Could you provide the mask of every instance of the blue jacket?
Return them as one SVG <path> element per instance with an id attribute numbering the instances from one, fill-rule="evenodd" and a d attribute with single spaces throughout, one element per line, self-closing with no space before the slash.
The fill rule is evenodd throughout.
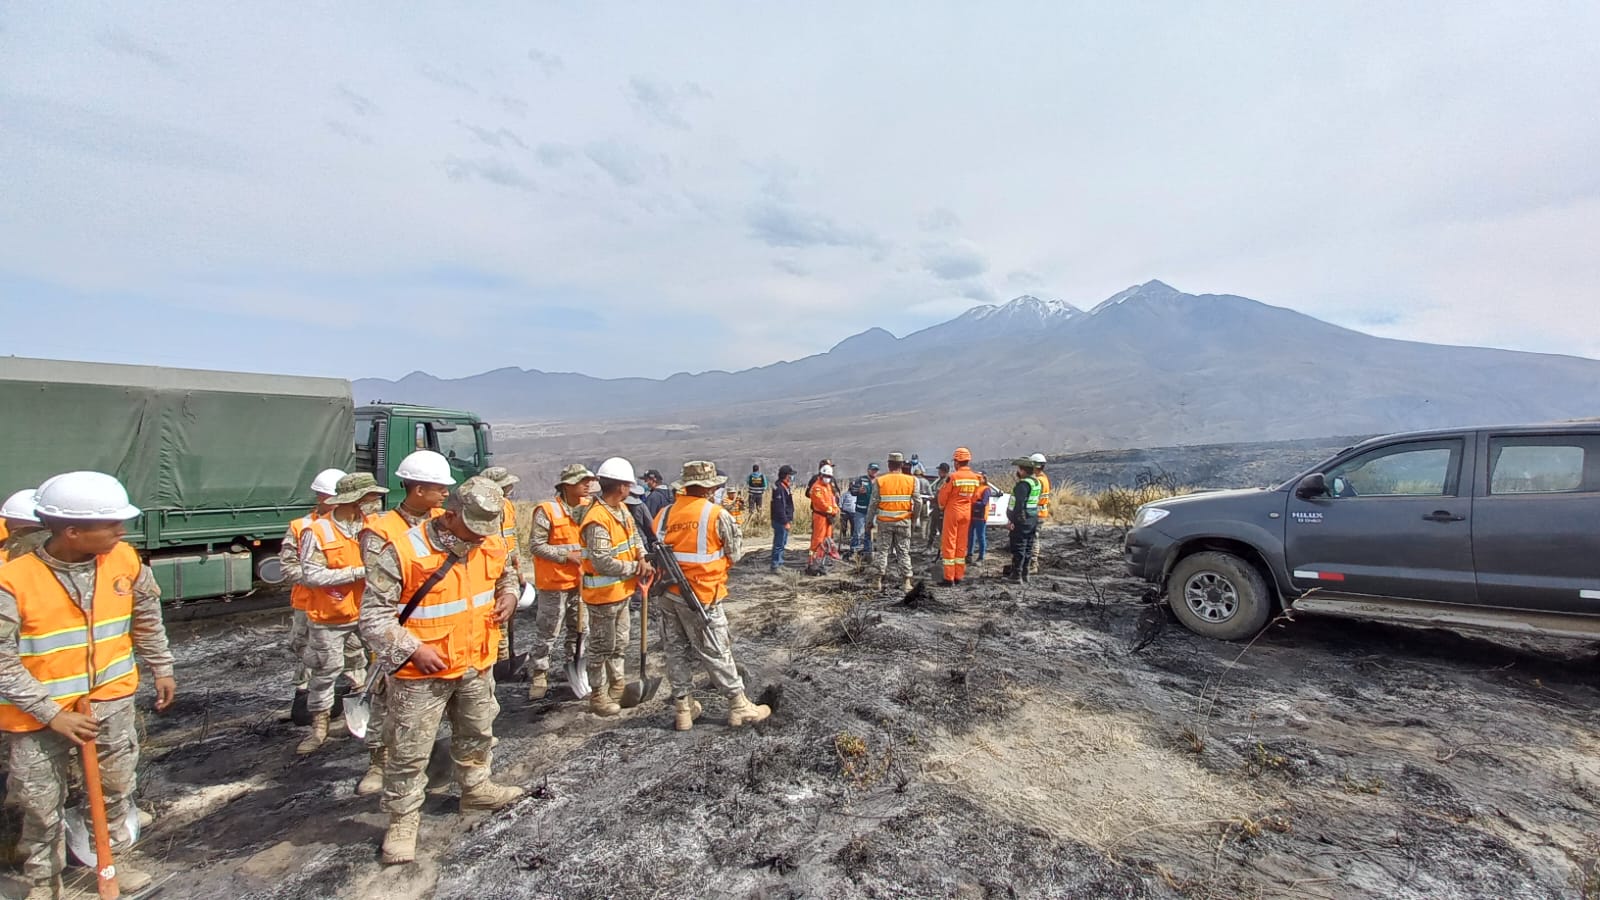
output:
<path id="1" fill-rule="evenodd" d="M 773 484 L 770 510 L 772 523 L 775 528 L 792 522 L 794 518 L 794 504 L 790 487 L 779 482 Z"/>

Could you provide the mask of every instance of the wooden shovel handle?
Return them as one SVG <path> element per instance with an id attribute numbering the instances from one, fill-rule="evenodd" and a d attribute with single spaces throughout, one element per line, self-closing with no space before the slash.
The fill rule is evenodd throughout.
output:
<path id="1" fill-rule="evenodd" d="M 98 762 L 98 753 L 96 741 L 90 741 L 80 745 L 84 774 L 85 786 L 89 803 L 95 842 L 97 884 L 99 897 L 103 900 L 116 900 L 120 895 L 112 852 L 109 826 Z M 81 714 L 92 715 L 92 706 L 87 696 L 78 700 L 75 708 Z"/>

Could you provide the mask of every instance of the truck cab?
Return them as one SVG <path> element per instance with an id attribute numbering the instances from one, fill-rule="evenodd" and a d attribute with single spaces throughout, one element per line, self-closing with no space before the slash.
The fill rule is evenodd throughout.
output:
<path id="1" fill-rule="evenodd" d="M 439 452 L 448 460 L 457 483 L 477 474 L 489 465 L 492 453 L 491 426 L 471 412 L 431 407 L 379 402 L 355 409 L 355 470 L 372 473 L 380 484 L 390 488 L 385 502 L 391 507 L 398 504 L 404 495 L 404 489 L 394 470 L 405 456 L 414 451 L 425 449 Z"/>

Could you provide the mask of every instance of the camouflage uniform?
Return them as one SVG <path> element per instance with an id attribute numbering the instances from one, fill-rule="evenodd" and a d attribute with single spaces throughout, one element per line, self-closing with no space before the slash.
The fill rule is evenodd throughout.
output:
<path id="1" fill-rule="evenodd" d="M 394 818 L 420 810 L 427 782 L 425 767 L 442 718 L 448 713 L 451 724 L 451 755 L 455 764 L 457 781 L 464 793 L 490 779 L 492 724 L 499 712 L 492 670 L 469 670 L 462 678 L 385 679 L 387 696 L 382 741 L 388 755 L 384 770 L 384 810 Z M 364 554 L 368 578 L 360 618 L 360 633 L 376 655 L 376 663 L 389 673 L 400 669 L 422 644 L 398 622 L 398 615 L 410 598 L 404 596 L 399 557 L 393 546 L 380 540 L 382 547 L 370 556 Z M 462 558 L 480 546 L 465 542 L 441 526 L 441 518 L 433 518 L 425 526 L 434 545 Z M 517 576 L 509 568 L 502 572 L 495 585 L 496 598 L 517 593 Z"/>
<path id="2" fill-rule="evenodd" d="M 566 659 L 575 658 L 578 635 L 586 630 L 586 609 L 581 600 L 581 591 L 576 587 L 567 591 L 537 590 L 535 617 L 536 638 L 530 652 L 530 666 L 534 672 L 548 672 L 551 667 L 551 656 L 556 636 L 564 624 Z M 530 531 L 529 548 L 532 556 L 551 562 L 569 563 L 567 551 L 552 546 L 549 541 L 551 522 L 541 506 L 533 514 Z M 579 522 L 587 503 L 573 507 L 558 498 L 568 515 Z"/>
<path id="3" fill-rule="evenodd" d="M 606 684 L 621 684 L 625 682 L 625 653 L 630 637 L 630 602 L 625 601 L 602 605 L 587 605 L 588 626 L 586 670 L 591 687 Z M 639 570 L 639 561 L 618 561 L 607 529 L 595 522 L 582 527 L 581 536 L 585 551 L 596 573 L 602 576 L 621 578 L 633 578 Z M 603 507 L 630 529 L 637 527 L 628 509 L 597 500 L 595 504 Z"/>
<path id="4" fill-rule="evenodd" d="M 355 622 L 336 626 L 307 621 L 308 632 L 302 652 L 302 664 L 309 673 L 307 707 L 311 713 L 327 712 L 333 707 L 336 682 L 341 672 L 348 673 L 353 683 L 359 685 L 365 682 L 366 657 Z M 313 529 L 307 528 L 302 534 L 300 548 L 301 571 L 299 583 L 309 587 L 335 587 L 361 582 L 365 577 L 364 567 L 328 568 L 326 555 L 317 540 Z M 348 523 L 331 514 L 327 519 L 347 537 L 355 537 L 361 529 L 362 522 Z M 349 666 L 352 645 L 359 667 L 352 672 Z"/>
<path id="5" fill-rule="evenodd" d="M 527 578 L 521 550 L 520 535 L 517 531 L 514 515 L 506 527 L 513 534 L 508 542 L 506 568 L 515 573 L 519 587 L 527 584 Z M 491 466 L 483 470 L 478 476 L 494 482 L 507 494 L 514 485 L 520 482 L 520 478 L 501 466 Z M 502 631 L 498 652 L 498 659 L 505 660 L 511 656 L 514 650 L 510 644 L 510 629 L 506 629 Z"/>
<path id="6" fill-rule="evenodd" d="M 287 639 L 287 651 L 295 662 L 294 687 L 297 692 L 306 690 L 309 682 L 309 673 L 303 659 L 310 623 L 304 609 L 292 609 L 291 621 Z M 285 574 L 285 583 L 291 585 L 300 583 L 301 575 L 300 550 L 294 530 L 290 528 L 286 530 L 279 552 L 279 562 Z"/>
<path id="7" fill-rule="evenodd" d="M 363 607 L 374 594 L 376 584 L 384 584 L 384 589 L 397 594 L 401 590 L 398 578 L 398 560 L 392 547 L 379 535 L 369 530 L 364 530 L 359 539 L 367 584 L 363 598 Z M 384 682 L 380 681 L 370 699 L 370 715 L 365 745 L 369 751 L 380 751 L 384 745 L 383 735 L 386 718 L 387 696 Z M 401 505 L 394 509 L 408 525 L 413 527 L 430 519 L 428 514 L 416 515 Z M 393 562 L 388 571 L 377 565 L 376 560 L 386 549 Z M 365 626 L 358 622 L 358 634 L 363 644 L 371 646 L 365 637 Z"/>
<path id="8" fill-rule="evenodd" d="M 23 529 L 12 530 L 4 543 L 3 552 L 0 552 L 0 558 L 7 562 L 25 555 L 42 546 L 50 538 L 50 531 L 41 527 L 28 527 Z"/>
<path id="9" fill-rule="evenodd" d="M 70 740 L 47 728 L 36 732 L 9 734 L 9 799 L 23 810 L 22 832 L 18 845 L 24 876 L 38 884 L 60 875 L 65 865 L 63 810 L 71 770 L 78 753 Z M 114 850 L 125 851 L 131 842 L 125 820 L 135 789 L 139 753 L 133 696 L 91 705 L 102 726 L 97 742 L 102 783 Z M 0 589 L 0 698 L 46 723 L 61 709 L 23 664 L 19 655 L 20 618 L 17 598 Z M 150 568 L 143 566 L 133 587 L 134 603 L 131 636 L 138 659 L 155 679 L 173 676 L 173 663 L 162 619 L 160 592 Z M 86 611 L 94 595 L 96 561 L 68 564 L 52 558 L 42 547 L 34 552 L 53 571 L 71 599 Z"/>
<path id="10" fill-rule="evenodd" d="M 913 499 L 911 520 L 896 522 L 882 522 L 878 520 L 879 510 L 879 488 L 874 484 L 868 509 L 867 520 L 878 533 L 875 550 L 872 559 L 879 577 L 885 576 L 892 562 L 896 577 L 907 578 L 912 577 L 911 542 L 922 507 L 920 499 Z M 923 484 L 922 479 L 916 478 L 916 484 Z"/>
<path id="11" fill-rule="evenodd" d="M 707 672 L 714 686 L 726 697 L 731 698 L 745 689 L 733 656 L 724 604 L 721 600 L 708 608 L 709 622 L 693 608 L 699 601 L 667 592 L 660 598 L 664 608 L 663 642 L 675 701 L 690 696 L 695 671 L 700 668 Z M 717 512 L 717 532 L 730 565 L 736 564 L 742 556 L 742 532 L 732 514 L 724 509 Z M 721 652 L 713 655 L 706 648 L 708 632 Z"/>

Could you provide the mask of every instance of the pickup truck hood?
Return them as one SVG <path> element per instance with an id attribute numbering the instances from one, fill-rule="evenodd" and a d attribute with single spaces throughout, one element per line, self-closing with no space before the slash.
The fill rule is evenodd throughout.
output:
<path id="1" fill-rule="evenodd" d="M 1202 492 L 1174 497 L 1150 503 L 1149 507 L 1168 509 L 1197 502 L 1233 498 L 1254 495 L 1258 495 L 1268 492 L 1263 487 L 1253 489 L 1237 489 Z"/>

